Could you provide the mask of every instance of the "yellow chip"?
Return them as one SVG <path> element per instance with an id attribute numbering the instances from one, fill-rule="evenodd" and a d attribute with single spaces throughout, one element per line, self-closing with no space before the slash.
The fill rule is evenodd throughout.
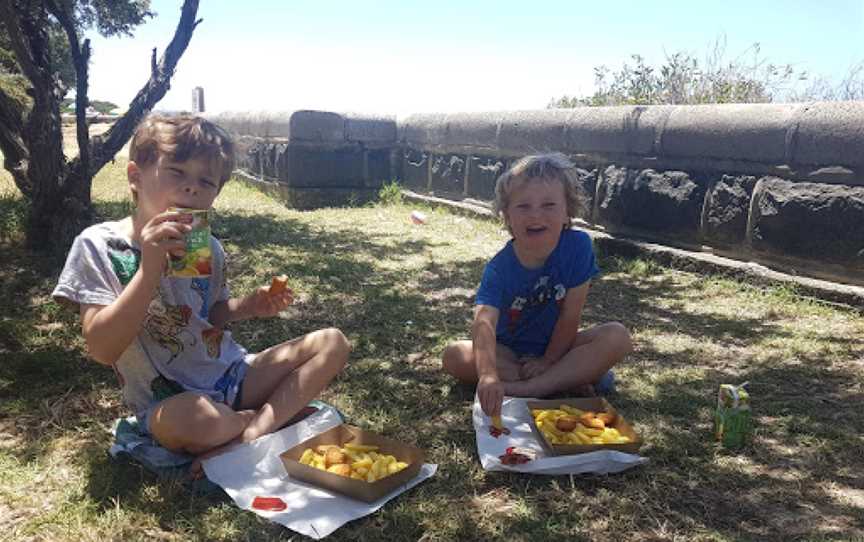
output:
<path id="1" fill-rule="evenodd" d="M 346 449 L 357 452 L 371 452 L 376 451 L 380 448 L 376 445 L 367 445 L 347 443 L 344 446 Z"/>

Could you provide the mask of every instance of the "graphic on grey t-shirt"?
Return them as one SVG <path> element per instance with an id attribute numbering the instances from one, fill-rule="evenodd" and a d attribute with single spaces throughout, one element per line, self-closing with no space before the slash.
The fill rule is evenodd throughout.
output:
<path id="1" fill-rule="evenodd" d="M 216 401 L 226 401 L 225 373 L 236 374 L 239 379 L 244 372 L 236 367 L 246 359 L 246 350 L 234 341 L 230 331 L 215 327 L 209 320 L 210 308 L 231 297 L 226 284 L 224 251 L 216 238 L 211 238 L 213 273 L 209 278 L 195 279 L 163 276 L 149 304 L 137 336 L 113 364 L 123 390 L 124 400 L 137 415 L 155 402 L 184 390 L 204 394 Z M 88 228 L 77 237 L 71 248 L 53 296 L 81 305 L 111 305 L 121 294 L 139 270 L 141 258 L 140 250 L 128 234 L 128 224 L 121 222 L 105 222 Z"/>
<path id="2" fill-rule="evenodd" d="M 170 354 L 169 359 L 163 361 L 169 364 L 185 350 L 186 345 L 194 346 L 197 340 L 187 328 L 189 324 L 192 311 L 190 307 L 185 305 L 180 306 L 166 305 L 157 298 L 150 303 L 143 325 L 145 330 L 151 339 Z"/>

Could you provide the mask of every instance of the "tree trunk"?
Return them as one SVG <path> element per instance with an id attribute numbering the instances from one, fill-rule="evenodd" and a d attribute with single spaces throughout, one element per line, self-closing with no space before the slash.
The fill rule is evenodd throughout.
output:
<path id="1" fill-rule="evenodd" d="M 89 191 L 91 179 L 83 179 L 81 171 L 71 171 L 67 180 L 78 186 L 86 186 L 88 190 L 66 193 L 58 192 L 33 199 L 29 210 L 26 242 L 28 247 L 34 250 L 53 253 L 59 260 L 65 257 L 74 239 L 82 230 L 95 222 L 96 214 L 91 201 Z M 56 180 L 44 184 L 58 184 Z"/>
<path id="2" fill-rule="evenodd" d="M 87 104 L 88 70 L 90 54 L 89 39 L 80 43 L 73 2 L 48 0 L 0 0 L 0 23 L 6 30 L 17 61 L 31 85 L 29 92 L 33 102 L 29 112 L 19 105 L 0 87 L 0 149 L 4 156 L 4 166 L 12 175 L 16 184 L 30 203 L 25 240 L 30 248 L 64 257 L 76 235 L 96 219 L 90 193 L 93 176 L 124 146 L 140 121 L 167 92 L 177 63 L 187 47 L 194 31 L 201 20 L 196 18 L 199 0 L 184 0 L 177 28 L 158 63 L 152 61 L 150 78 L 134 98 L 126 111 L 105 134 L 91 140 L 87 131 L 84 110 Z M 77 78 L 76 108 L 79 155 L 68 162 L 63 152 L 59 105 L 65 90 L 56 78 L 50 55 L 50 44 L 48 35 L 49 13 L 62 25 L 68 39 Z"/>

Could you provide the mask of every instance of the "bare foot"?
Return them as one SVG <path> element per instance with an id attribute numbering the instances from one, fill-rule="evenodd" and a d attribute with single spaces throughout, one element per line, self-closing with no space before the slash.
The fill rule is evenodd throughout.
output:
<path id="1" fill-rule="evenodd" d="M 272 431 L 275 427 L 275 414 L 271 405 L 266 403 L 256 412 L 254 417 L 241 434 L 239 438 L 241 442 L 248 443 L 253 441 L 259 437 Z"/>
<path id="2" fill-rule="evenodd" d="M 189 469 L 189 475 L 191 479 L 196 480 L 204 477 L 203 460 L 219 455 L 227 451 L 235 445 L 239 443 L 239 436 L 227 443 L 217 447 L 197 456 L 193 461 Z"/>
<path id="3" fill-rule="evenodd" d="M 189 468 L 189 475 L 191 479 L 196 480 L 204 477 L 203 464 L 203 460 L 219 455 L 240 442 L 241 435 L 224 444 L 196 456 Z M 244 428 L 248 426 L 254 418 L 256 413 L 254 410 L 242 410 L 235 413 L 243 420 Z"/>

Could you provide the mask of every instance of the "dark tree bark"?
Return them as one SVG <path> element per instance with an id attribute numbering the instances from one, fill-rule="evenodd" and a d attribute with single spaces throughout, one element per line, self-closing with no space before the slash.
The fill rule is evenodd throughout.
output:
<path id="1" fill-rule="evenodd" d="M 196 20 L 199 0 L 184 0 L 179 23 L 172 39 L 158 63 L 152 66 L 149 80 L 131 102 L 126 113 L 103 135 L 90 139 L 85 115 L 88 99 L 89 40 L 80 41 L 73 14 L 74 2 L 67 0 L 0 0 L 0 18 L 9 35 L 12 49 L 24 75 L 31 84 L 32 108 L 23 111 L 18 103 L 0 89 L 0 148 L 4 156 L 4 167 L 11 173 L 16 184 L 30 203 L 26 235 L 29 248 L 64 254 L 77 234 L 96 219 L 91 197 L 92 177 L 125 145 L 140 122 L 167 92 L 177 63 L 185 51 L 200 20 Z M 65 91 L 52 66 L 47 32 L 49 16 L 57 20 L 67 35 L 76 72 L 76 109 L 78 156 L 68 161 L 62 150 L 62 131 L 59 107 Z"/>

